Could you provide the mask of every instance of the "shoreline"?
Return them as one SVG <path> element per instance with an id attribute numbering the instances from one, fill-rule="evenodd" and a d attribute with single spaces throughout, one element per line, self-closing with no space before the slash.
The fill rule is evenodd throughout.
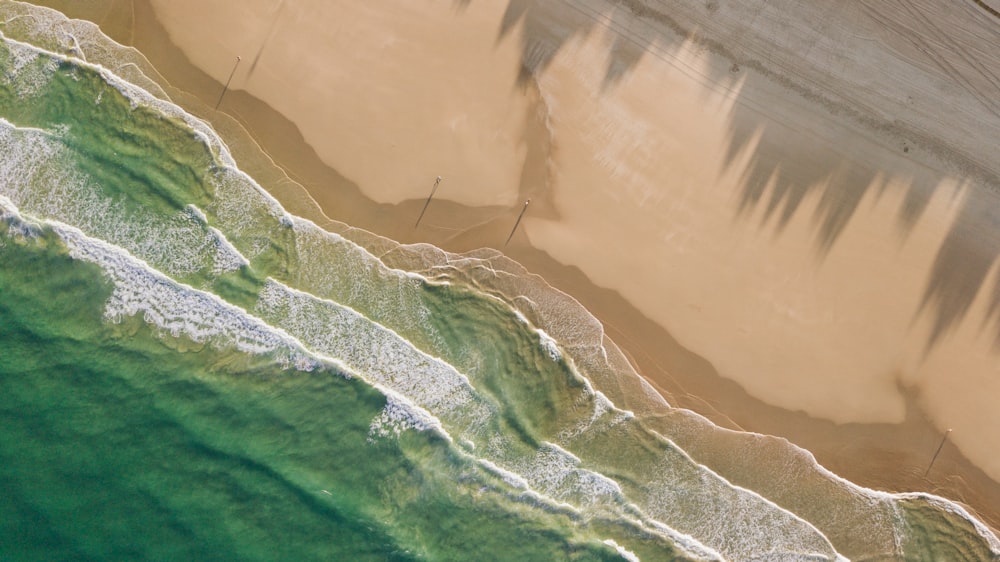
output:
<path id="1" fill-rule="evenodd" d="M 928 459 L 941 434 L 922 412 L 918 398 L 911 394 L 905 399 L 903 423 L 838 424 L 767 404 L 747 393 L 740 384 L 719 375 L 710 362 L 689 351 L 671 337 L 667 329 L 650 319 L 616 291 L 603 288 L 577 267 L 564 265 L 550 253 L 526 243 L 532 229 L 525 229 L 512 243 L 505 253 L 556 287 L 573 296 L 604 323 L 611 337 L 628 355 L 639 372 L 664 392 L 672 405 L 691 408 L 721 425 L 785 437 L 814 453 L 822 465 L 860 485 L 896 491 L 926 490 L 979 508 L 977 515 L 996 529 L 1000 523 L 1000 516 L 982 509 L 1000 504 L 1000 486 L 965 458 L 953 444 L 947 444 L 928 481 L 921 478 L 925 443 Z M 281 166 L 310 191 L 329 216 L 402 242 L 428 241 L 450 251 L 466 251 L 482 245 L 481 241 L 504 238 L 518 210 L 518 203 L 475 208 L 438 197 L 424 218 L 427 228 L 415 232 L 406 217 L 415 218 L 424 199 L 415 196 L 397 204 L 373 203 L 356 186 L 325 165 L 299 133 L 296 125 L 241 90 L 229 91 L 224 110 L 236 116 Z M 138 47 L 174 85 L 195 94 L 209 105 L 218 82 L 198 72 L 175 50 L 164 49 L 165 33 L 161 29 L 158 48 Z M 550 193 L 533 200 L 531 221 L 558 214 Z M 461 214 L 465 222 L 440 225 L 445 214 Z M 909 467 L 901 474 L 884 475 L 885 468 Z M 150 42 L 148 29 L 134 36 Z M 150 17 L 137 5 L 136 18 Z M 320 189 L 321 184 L 336 189 Z"/>

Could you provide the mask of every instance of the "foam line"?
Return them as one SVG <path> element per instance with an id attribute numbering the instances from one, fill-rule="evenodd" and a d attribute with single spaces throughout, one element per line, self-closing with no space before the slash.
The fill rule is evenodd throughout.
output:
<path id="1" fill-rule="evenodd" d="M 362 247 L 337 234 L 324 230 L 309 219 L 290 215 L 272 195 L 238 167 L 226 144 L 206 122 L 192 115 L 173 103 L 156 97 L 145 90 L 129 82 L 106 67 L 76 58 L 53 52 L 7 37 L 0 31 L 0 35 L 7 43 L 56 60 L 86 68 L 98 73 L 108 84 L 117 90 L 136 108 L 141 104 L 154 108 L 169 117 L 173 117 L 184 123 L 201 142 L 207 146 L 216 157 L 220 159 L 219 166 L 236 175 L 254 189 L 267 203 L 272 215 L 285 223 L 312 229 L 335 242 L 345 242 L 351 245 L 373 263 L 377 263 L 382 272 L 419 280 L 428 283 L 433 282 L 428 278 L 415 272 L 387 267 L 381 259 Z"/>
<path id="2" fill-rule="evenodd" d="M 539 328 L 536 328 L 536 332 L 540 339 L 542 348 L 543 348 L 552 360 L 557 362 L 562 359 L 562 354 L 556 340 L 543 330 Z"/>
<path id="3" fill-rule="evenodd" d="M 376 436 L 386 437 L 392 435 L 398 436 L 401 432 L 408 430 L 424 431 L 435 430 L 440 433 L 447 434 L 437 418 L 419 406 L 414 404 L 394 391 L 382 392 L 387 396 L 387 401 L 380 415 L 372 420 L 369 430 L 369 442 Z"/>
<path id="4" fill-rule="evenodd" d="M 100 187 L 69 165 L 65 148 L 48 131 L 29 127 L 18 127 L 0 117 L 0 191 L 21 208 L 35 216 L 49 218 L 77 227 L 92 237 L 101 238 L 124 248 L 171 275 L 182 276 L 203 272 L 219 275 L 249 264 L 248 260 L 229 242 L 221 231 L 207 226 L 207 219 L 199 209 L 190 204 L 175 215 L 166 217 L 143 210 L 126 211 L 121 201 L 102 195 Z"/>
<path id="5" fill-rule="evenodd" d="M 3 22 L 6 25 L 25 20 L 30 22 L 31 28 L 30 33 L 49 37 L 56 32 L 69 39 L 72 43 L 64 48 L 77 58 L 87 60 L 79 35 L 86 35 L 87 48 L 92 47 L 99 52 L 95 55 L 105 57 L 109 51 L 125 52 L 144 61 L 151 67 L 148 60 L 136 48 L 123 45 L 104 34 L 95 23 L 84 20 L 68 18 L 65 14 L 53 9 L 15 0 L 5 3 L 10 6 L 17 6 L 29 13 L 14 14 Z M 170 99 L 161 86 L 148 77 L 134 62 L 128 61 L 117 66 L 119 70 L 127 68 L 137 73 L 143 83 L 142 87 L 155 91 L 157 96 L 163 99 Z M 7 8 L 1 2 L 0 8 Z"/>
<path id="6" fill-rule="evenodd" d="M 117 247 L 88 237 L 78 229 L 53 221 L 44 221 L 69 247 L 71 257 L 100 266 L 114 283 L 116 292 L 122 289 L 124 293 L 112 297 L 107 304 L 106 317 L 112 321 L 142 312 L 145 320 L 177 337 L 183 335 L 194 340 L 220 344 L 220 340 L 232 343 L 243 352 L 261 354 L 289 353 L 288 365 L 301 370 L 311 370 L 334 359 L 313 358 L 298 340 L 212 295 L 172 281 Z M 410 429 L 436 432 L 451 440 L 435 417 L 395 391 L 376 384 L 377 388 L 387 397 L 386 407 L 382 414 L 374 419 L 370 430 L 373 435 L 387 435 Z M 479 459 L 480 464 L 515 488 L 531 492 L 525 479 L 484 459 Z M 27 224 L 7 198 L 1 198 L 0 205 L 4 218 Z M 575 456 L 552 444 L 546 444 L 545 448 L 573 465 L 581 462 Z M 596 474 L 597 480 L 617 490 L 617 484 Z M 702 550 L 695 542 L 686 546 L 697 552 Z M 535 496 L 546 503 L 550 501 L 545 494 Z"/>
<path id="7" fill-rule="evenodd" d="M 100 75 L 104 81 L 117 90 L 128 100 L 134 109 L 141 104 L 154 108 L 168 117 L 176 118 L 186 124 L 199 139 L 207 146 L 214 149 L 213 153 L 222 160 L 223 165 L 236 169 L 236 164 L 224 142 L 218 137 L 207 123 L 185 111 L 171 102 L 158 98 L 146 90 L 129 82 L 102 65 L 89 62 L 85 60 L 46 50 L 31 44 L 8 37 L 0 31 L 0 37 L 10 46 L 32 52 L 39 56 L 46 56 L 52 60 L 88 69 Z"/>
<path id="8" fill-rule="evenodd" d="M 452 423 L 468 423 L 470 413 L 480 424 L 494 415 L 490 410 L 478 407 L 469 412 L 468 404 L 478 405 L 478 399 L 467 377 L 442 360 L 428 356 L 394 332 L 369 320 L 359 313 L 341 304 L 305 293 L 270 279 L 259 297 L 258 310 L 266 318 L 294 334 L 308 346 L 328 356 L 335 356 L 366 377 L 401 393 L 440 419 L 454 419 Z M 617 482 L 599 473 L 581 468 L 582 460 L 555 443 L 544 443 L 532 457 L 519 460 L 509 457 L 508 448 L 501 438 L 491 450 L 490 466 L 503 471 L 501 478 L 516 487 L 524 483 L 544 496 L 563 502 L 579 502 L 582 507 L 604 505 L 609 509 L 619 510 L 624 501 L 622 490 Z M 383 434 L 382 425 L 392 425 L 391 413 L 376 422 L 373 433 Z M 672 538 L 683 541 L 683 533 Z M 357 341 L 367 343 L 358 348 Z"/>
<path id="9" fill-rule="evenodd" d="M 616 550 L 621 557 L 628 562 L 641 562 L 639 557 L 632 552 L 626 549 L 613 540 L 607 539 L 602 542 L 607 545 Z"/>
<path id="10" fill-rule="evenodd" d="M 9 44 L 15 44 L 33 51 L 38 55 L 43 55 L 95 70 L 110 84 L 115 87 L 136 106 L 141 103 L 153 106 L 167 115 L 176 117 L 189 126 L 202 142 L 209 146 L 221 161 L 221 166 L 244 178 L 266 200 L 272 203 L 273 214 L 284 224 L 307 226 L 316 229 L 332 239 L 347 240 L 338 235 L 324 231 L 311 221 L 291 216 L 284 211 L 275 199 L 248 176 L 237 168 L 225 144 L 206 123 L 188 114 L 173 104 L 154 97 L 143 89 L 129 83 L 104 67 L 74 58 L 50 52 L 4 36 L 4 40 Z M 856 485 L 837 476 L 817 463 L 810 453 L 806 450 L 815 468 L 823 475 L 835 481 L 840 482 L 861 494 L 873 498 L 900 499 L 917 498 L 927 500 L 934 504 L 971 522 L 987 542 L 992 550 L 1000 555 L 1000 544 L 994 534 L 960 506 L 943 498 L 929 494 L 885 494 Z M 125 295 L 119 304 L 125 310 L 130 310 L 128 306 L 136 306 L 134 314 L 142 311 L 144 316 L 149 315 L 171 325 L 170 331 L 175 329 L 182 333 L 210 339 L 222 333 L 230 336 L 229 332 L 212 332 L 215 328 L 207 327 L 194 322 L 190 325 L 181 315 L 172 319 L 159 309 L 141 304 L 142 299 L 134 295 Z M 416 278 L 429 283 L 430 279 L 416 273 L 390 268 L 378 257 L 350 241 L 346 241 L 380 267 L 380 272 L 392 272 L 397 275 Z M 250 349 L 266 349 L 274 343 L 265 338 L 259 340 L 252 336 L 248 336 L 243 340 L 236 339 L 238 346 L 241 341 Z M 173 282 L 163 276 L 161 280 L 155 276 L 143 278 L 155 289 L 160 282 L 168 284 Z M 742 489 L 733 485 L 706 467 L 700 467 L 735 489 Z M 588 384 L 588 390 L 596 395 L 587 378 L 580 374 L 574 367 L 573 372 Z M 183 313 L 165 306 L 164 310 L 174 314 Z M 72 232 L 73 227 L 62 225 L 66 232 Z M 306 347 L 299 344 L 304 353 Z M 763 498 L 754 492 L 749 492 L 753 495 Z M 82 232 L 77 230 L 81 237 L 85 237 Z M 237 250 L 236 254 L 246 260 Z M 156 271 L 146 265 L 150 271 Z M 307 351 L 304 357 L 310 357 Z M 695 462 L 688 457 L 689 462 Z"/>
<path id="11" fill-rule="evenodd" d="M 898 510 L 896 500 L 915 499 L 925 500 L 943 510 L 961 517 L 974 527 L 977 533 L 988 545 L 993 556 L 1000 558 L 1000 539 L 984 524 L 968 512 L 962 505 L 943 497 L 924 492 L 900 492 L 892 493 L 865 487 L 844 478 L 831 471 L 818 462 L 812 452 L 782 438 L 790 450 L 808 459 L 811 468 L 833 482 L 842 486 L 851 493 L 876 501 L 883 502 Z M 687 414 L 700 419 L 706 424 L 713 426 L 715 430 L 733 434 L 750 435 L 762 438 L 770 438 L 771 436 L 755 432 L 741 431 L 715 426 L 708 419 L 694 411 L 684 410 Z M 896 534 L 896 544 L 901 545 L 900 529 L 894 525 L 893 530 Z M 672 443 L 668 438 L 653 431 L 659 438 Z"/>
<path id="12" fill-rule="evenodd" d="M 286 356 L 289 363 L 301 370 L 311 370 L 319 366 L 319 362 L 309 357 L 303 346 L 292 337 L 274 330 L 263 322 L 215 295 L 178 283 L 156 271 L 147 264 L 128 255 L 125 251 L 106 242 L 88 237 L 77 228 L 54 221 L 47 221 L 50 226 L 70 248 L 70 257 L 99 265 L 114 284 L 114 290 L 105 308 L 105 317 L 111 322 L 119 322 L 126 317 L 141 314 L 145 321 L 176 337 L 186 336 L 196 342 L 232 342 L 239 351 L 254 354 L 277 354 Z"/>
<path id="13" fill-rule="evenodd" d="M 79 229 L 54 221 L 45 222 L 66 243 L 72 258 L 100 265 L 114 285 L 113 293 L 106 306 L 105 317 L 113 322 L 142 313 L 144 320 L 175 337 L 186 336 L 194 341 L 222 345 L 231 344 L 241 352 L 260 355 L 270 354 L 287 367 L 302 371 L 311 371 L 324 365 L 334 366 L 341 374 L 351 377 L 357 374 L 337 359 L 319 355 L 307 349 L 294 337 L 212 294 L 173 281 L 121 249 L 102 241 L 89 238 Z M 388 398 L 383 413 L 373 422 L 372 430 L 379 434 L 397 433 L 404 430 L 433 431 L 451 441 L 450 437 L 435 417 L 394 390 L 378 385 L 372 385 Z M 4 213 L 5 217 L 20 217 L 12 204 Z M 5 206 L 9 201 L 5 197 L 0 204 Z"/>
<path id="14" fill-rule="evenodd" d="M 257 302 L 259 312 L 321 353 L 339 358 L 356 370 L 378 382 L 400 392 L 438 417 L 456 424 L 485 421 L 495 414 L 479 406 L 477 396 L 467 377 L 442 360 L 426 355 L 396 333 L 371 321 L 359 313 L 333 301 L 319 298 L 269 279 Z M 708 468 L 697 463 L 672 443 L 667 442 L 668 448 L 679 451 L 681 456 L 672 458 L 687 464 L 687 468 L 674 466 L 665 457 L 655 470 L 647 489 L 651 496 L 641 501 L 651 518 L 674 521 L 682 515 L 671 508 L 678 498 L 677 486 L 685 486 L 684 494 L 695 495 L 709 502 L 700 512 L 715 506 L 728 506 L 727 517 L 714 520 L 711 525 L 694 523 L 695 514 L 688 516 L 686 526 L 706 535 L 698 538 L 703 544 L 729 544 L 733 535 L 759 527 L 764 534 L 745 535 L 739 546 L 757 554 L 778 548 L 788 552 L 806 544 L 835 557 L 835 550 L 823 534 L 809 522 L 752 491 L 734 485 Z M 509 458 L 504 445 L 500 444 L 490 454 L 495 463 L 523 477 L 533 488 L 548 496 L 590 507 L 601 505 L 613 510 L 624 502 L 624 495 L 618 483 L 596 472 L 580 468 L 582 460 L 555 443 L 544 443 L 530 459 Z M 626 411 L 617 410 L 603 394 L 592 395 L 599 408 L 621 414 L 622 421 L 630 419 Z M 781 525 L 763 524 L 773 519 L 784 521 Z M 735 556 L 747 551 L 733 550 L 725 554 Z M 470 419 L 468 405 L 475 405 L 474 414 Z M 787 536 L 776 536 L 779 526 Z M 359 348 L 357 341 L 368 342 Z"/>
<path id="15" fill-rule="evenodd" d="M 396 332 L 372 321 L 355 310 L 331 300 L 319 298 L 269 278 L 259 296 L 257 310 L 278 325 L 299 335 L 310 347 L 330 356 L 337 357 L 374 381 L 394 389 L 440 416 L 472 406 L 476 415 L 486 417 L 490 414 L 480 402 L 468 378 L 442 359 L 425 354 Z"/>
<path id="16" fill-rule="evenodd" d="M 215 243 L 217 251 L 214 260 L 213 273 L 219 274 L 234 271 L 250 265 L 249 260 L 244 256 L 232 245 L 221 231 L 213 227 L 209 227 L 208 230 L 211 234 Z"/>

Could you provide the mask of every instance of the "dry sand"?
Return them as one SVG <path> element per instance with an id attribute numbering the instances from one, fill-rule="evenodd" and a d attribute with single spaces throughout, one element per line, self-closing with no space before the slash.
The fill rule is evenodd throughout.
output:
<path id="1" fill-rule="evenodd" d="M 785 436 L 813 450 L 823 464 L 861 483 L 888 489 L 926 489 L 969 502 L 996 525 L 1000 500 L 1000 349 L 999 228 L 995 148 L 1000 135 L 1000 24 L 985 4 L 971 2 L 941 7 L 932 0 L 857 2 L 845 7 L 822 2 L 672 3 L 669 11 L 654 2 L 470 2 L 388 0 L 369 6 L 349 2 L 156 0 L 134 3 L 137 44 L 174 83 L 212 102 L 239 54 L 242 58 L 222 108 L 241 118 L 275 159 L 304 184 L 331 217 L 404 241 L 426 240 L 453 250 L 502 245 L 525 197 L 534 200 L 507 252 L 592 309 L 639 368 L 672 402 L 704 413 L 721 424 Z M 437 174 L 446 177 L 419 230 L 411 226 Z M 944 429 L 955 429 L 928 481 L 921 475 Z M 160 25 L 202 75 L 152 32 Z"/>
<path id="2" fill-rule="evenodd" d="M 493 30 L 504 9 L 496 2 L 476 3 L 465 12 L 466 25 L 454 27 L 452 9 L 430 10 L 422 3 L 307 2 L 256 0 L 241 3 L 155 2 L 157 15 L 178 45 L 195 47 L 186 51 L 194 63 L 213 75 L 228 76 L 237 52 L 244 55 L 232 85 L 252 93 L 291 118 L 325 162 L 362 186 L 378 186 L 378 201 L 396 203 L 426 192 L 429 176 L 443 175 L 464 189 L 448 191 L 448 197 L 460 203 L 514 205 L 520 173 L 525 158 L 523 117 L 530 102 L 524 96 L 511 96 L 511 86 L 517 75 L 520 52 L 514 37 L 496 48 Z M 193 25 L 189 20 L 195 11 L 203 16 Z M 231 32 L 213 33 L 217 27 Z"/>

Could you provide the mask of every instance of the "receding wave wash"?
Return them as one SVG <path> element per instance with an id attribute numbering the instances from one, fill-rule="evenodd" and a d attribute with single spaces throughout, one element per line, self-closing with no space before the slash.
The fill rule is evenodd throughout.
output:
<path id="1" fill-rule="evenodd" d="M 593 318 L 574 301 L 492 250 L 454 256 L 429 245 L 402 246 L 362 233 L 349 240 L 289 213 L 238 166 L 214 129 L 172 103 L 139 53 L 108 40 L 93 26 L 50 10 L 0 1 L 0 498 L 0 559 L 393 560 L 997 560 L 1000 541 L 958 505 L 927 494 L 886 494 L 858 487 L 820 468 L 809 453 L 776 438 L 721 429 L 689 411 L 672 408 L 636 375 Z"/>

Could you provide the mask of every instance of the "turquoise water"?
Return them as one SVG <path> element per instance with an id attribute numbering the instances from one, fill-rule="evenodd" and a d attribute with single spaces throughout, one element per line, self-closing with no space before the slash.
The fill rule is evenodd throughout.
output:
<path id="1" fill-rule="evenodd" d="M 925 560 L 988 560 L 1000 557 L 998 540 L 959 507 L 933 496 L 881 494 L 852 485 L 821 469 L 806 452 L 768 437 L 720 430 L 693 413 L 670 408 L 638 379 L 586 310 L 493 251 L 454 257 L 430 246 L 403 247 L 381 240 L 379 253 L 291 214 L 240 169 L 211 127 L 180 109 L 143 72 L 139 55 L 113 43 L 88 24 L 14 1 L 0 4 L 0 224 L 0 559 L 33 559 L 778 560 L 890 559 Z"/>

